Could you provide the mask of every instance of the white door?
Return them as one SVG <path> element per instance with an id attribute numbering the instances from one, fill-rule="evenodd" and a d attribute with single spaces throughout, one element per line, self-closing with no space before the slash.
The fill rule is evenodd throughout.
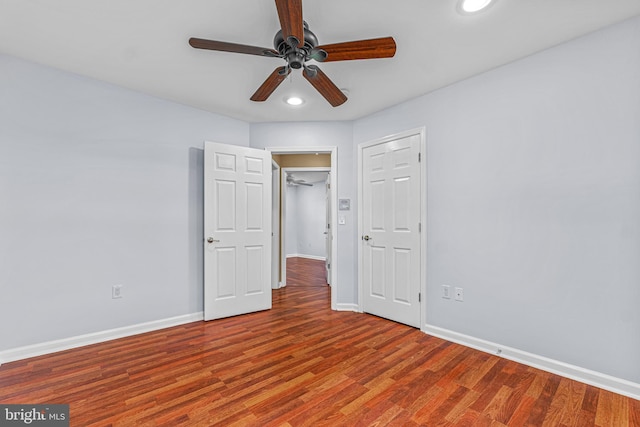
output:
<path id="1" fill-rule="evenodd" d="M 271 173 L 271 154 L 267 151 L 210 142 L 205 142 L 205 157 L 204 246 L 204 318 L 208 320 L 232 316 L 271 308 Z"/>
<path id="2" fill-rule="evenodd" d="M 326 280 L 327 284 L 331 285 L 331 264 L 332 250 L 331 252 L 332 244 L 332 232 L 331 215 L 332 211 L 331 202 L 331 174 L 329 173 L 326 179 L 326 198 L 325 205 L 326 209 L 325 228 L 325 242 L 326 248 L 325 252 L 326 256 L 325 263 L 326 276 Z"/>
<path id="3" fill-rule="evenodd" d="M 420 135 L 413 135 L 366 147 L 362 151 L 362 253 L 363 307 L 365 312 L 416 327 L 420 327 L 420 247 L 421 189 L 419 160 L 421 140 Z"/>

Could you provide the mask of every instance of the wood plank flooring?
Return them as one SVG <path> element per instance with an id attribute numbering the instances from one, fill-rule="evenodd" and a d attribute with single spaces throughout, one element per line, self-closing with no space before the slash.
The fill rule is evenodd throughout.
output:
<path id="1" fill-rule="evenodd" d="M 423 334 L 419 330 L 369 315 L 330 311 L 329 288 L 324 282 L 324 263 L 292 259 L 288 287 L 273 292 L 273 310 L 209 322 L 199 322 L 7 364 L 0 367 L 0 403 L 69 403 L 72 426 L 429 426 L 640 426 L 640 402 Z"/>

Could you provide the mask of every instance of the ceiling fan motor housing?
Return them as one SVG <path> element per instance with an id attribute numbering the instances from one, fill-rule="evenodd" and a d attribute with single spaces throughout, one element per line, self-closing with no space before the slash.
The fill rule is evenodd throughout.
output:
<path id="1" fill-rule="evenodd" d="M 291 68 L 296 69 L 302 68 L 312 49 L 318 45 L 318 40 L 315 34 L 308 29 L 308 24 L 304 21 L 304 42 L 302 46 L 293 46 L 284 39 L 282 30 L 279 30 L 274 37 L 274 48 L 284 57 Z"/>

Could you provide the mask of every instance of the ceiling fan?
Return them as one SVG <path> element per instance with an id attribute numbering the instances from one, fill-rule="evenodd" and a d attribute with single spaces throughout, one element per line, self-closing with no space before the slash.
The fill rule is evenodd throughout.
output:
<path id="1" fill-rule="evenodd" d="M 320 62 L 383 58 L 394 57 L 397 45 L 392 37 L 387 37 L 322 45 L 318 45 L 318 40 L 314 33 L 310 31 L 302 16 L 302 0 L 275 0 L 281 28 L 274 37 L 274 49 L 251 46 L 219 41 L 196 38 L 189 38 L 189 44 L 194 48 L 247 54 L 284 59 L 286 64 L 275 69 L 272 73 L 251 97 L 251 101 L 265 101 L 286 78 L 293 69 L 303 68 L 302 74 L 331 105 L 336 107 L 346 102 L 347 96 L 315 65 L 308 65 L 307 61 L 314 60 Z"/>
<path id="2" fill-rule="evenodd" d="M 294 185 L 313 186 L 313 184 L 309 183 L 308 184 L 305 180 L 299 179 L 295 179 L 291 174 L 287 175 L 286 180 L 287 184 L 292 186 Z"/>

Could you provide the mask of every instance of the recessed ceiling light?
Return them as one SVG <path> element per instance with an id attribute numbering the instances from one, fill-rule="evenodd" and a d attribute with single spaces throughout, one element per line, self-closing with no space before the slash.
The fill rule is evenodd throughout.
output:
<path id="1" fill-rule="evenodd" d="M 459 11 L 467 14 L 479 12 L 489 6 L 492 2 L 492 0 L 460 0 L 458 7 Z"/>
<path id="2" fill-rule="evenodd" d="M 298 106 L 304 103 L 304 101 L 302 98 L 295 96 L 290 96 L 285 98 L 285 102 L 289 105 L 294 106 Z"/>

